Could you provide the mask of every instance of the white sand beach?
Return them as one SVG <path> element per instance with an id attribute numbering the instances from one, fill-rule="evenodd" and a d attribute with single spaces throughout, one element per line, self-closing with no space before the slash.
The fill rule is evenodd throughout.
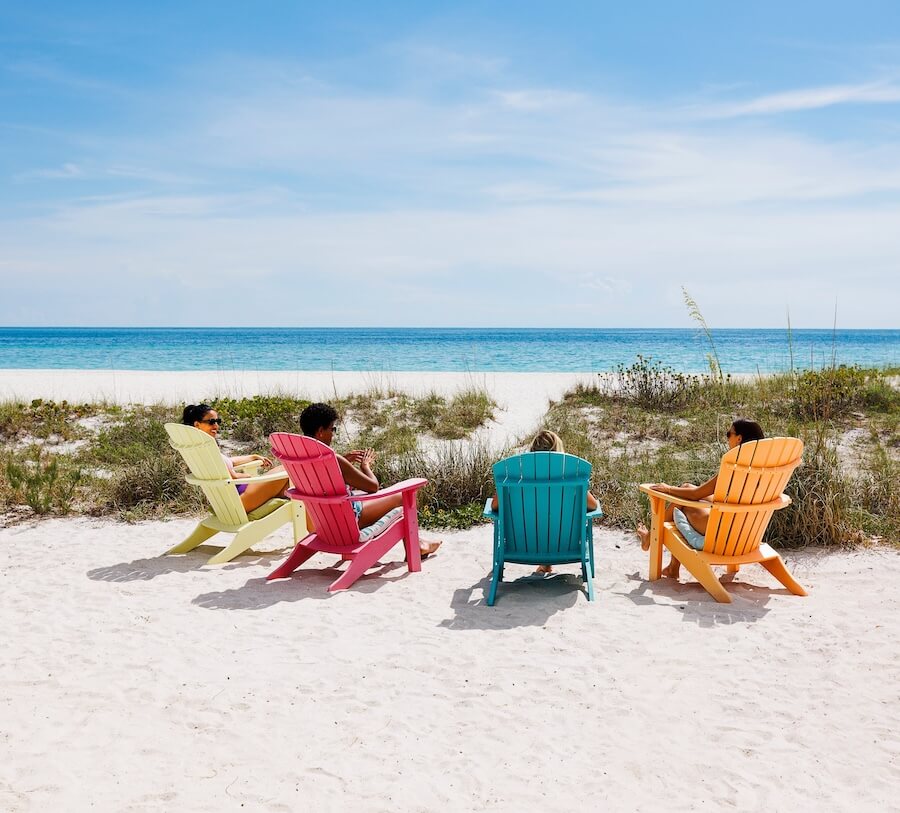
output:
<path id="1" fill-rule="evenodd" d="M 206 567 L 212 545 L 178 557 L 160 556 L 192 527 L 192 519 L 129 524 L 71 517 L 0 527 L 3 651 L 0 671 L 0 811 L 253 811 L 696 810 L 889 810 L 900 780 L 900 602 L 894 583 L 900 576 L 898 551 L 880 548 L 835 553 L 787 552 L 788 566 L 811 593 L 804 599 L 789 594 L 758 566 L 744 568 L 729 586 L 735 603 L 720 606 L 695 582 L 647 581 L 647 559 L 632 535 L 597 527 L 597 602 L 587 602 L 576 565 L 536 581 L 525 566 L 510 566 L 495 608 L 484 604 L 491 561 L 490 526 L 442 535 L 446 543 L 418 574 L 407 574 L 399 547 L 345 593 L 328 595 L 338 561 L 320 553 L 284 582 L 264 582 L 292 543 L 287 528 L 224 567 Z M 0 398 L 181 402 L 210 393 L 241 395 L 278 391 L 323 398 L 376 385 L 451 394 L 473 378 L 454 374 L 234 374 L 2 371 Z M 532 430 L 548 404 L 582 376 L 493 373 L 474 382 L 490 391 L 502 408 L 488 431 L 498 442 Z"/>
<path id="2" fill-rule="evenodd" d="M 3 650 L 0 666 L 0 808 L 6 811 L 285 811 L 656 810 L 890 810 L 900 778 L 898 592 L 900 558 L 893 550 L 788 554 L 788 565 L 811 592 L 807 599 L 791 596 L 758 567 L 746 568 L 729 587 L 735 603 L 719 606 L 695 583 L 647 582 L 646 554 L 625 534 L 597 529 L 597 602 L 588 603 L 572 566 L 554 579 L 534 582 L 525 567 L 508 566 L 508 584 L 492 609 L 483 603 L 491 557 L 489 527 L 451 534 L 420 574 L 407 574 L 399 551 L 344 593 L 328 595 L 336 558 L 320 554 L 282 583 L 263 580 L 291 542 L 285 529 L 259 550 L 218 568 L 204 566 L 210 546 L 177 558 L 159 554 L 192 525 L 186 520 L 128 525 L 62 518 L 0 530 Z"/>

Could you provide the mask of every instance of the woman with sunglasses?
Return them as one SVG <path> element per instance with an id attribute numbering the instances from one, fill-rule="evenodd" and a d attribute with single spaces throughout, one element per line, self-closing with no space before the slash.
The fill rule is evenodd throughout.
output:
<path id="1" fill-rule="evenodd" d="M 249 512 L 259 507 L 272 498 L 278 496 L 285 496 L 289 483 L 286 472 L 283 479 L 268 480 L 263 482 L 239 483 L 235 484 L 244 509 Z M 182 418 L 183 424 L 194 427 L 217 439 L 219 428 L 222 422 L 216 411 L 206 404 L 185 406 Z M 269 459 L 257 454 L 236 456 L 230 457 L 222 453 L 222 458 L 228 469 L 230 478 L 238 480 L 249 479 L 252 475 L 236 471 L 234 467 L 254 461 L 261 461 L 263 469 L 268 469 L 273 465 Z M 271 468 L 271 472 L 284 472 L 283 467 Z"/>
<path id="2" fill-rule="evenodd" d="M 711 508 L 690 506 L 678 507 L 671 503 L 667 505 L 665 519 L 669 522 L 673 522 L 691 547 L 702 551 Z M 654 490 L 683 499 L 709 501 L 716 490 L 717 475 L 699 486 L 684 482 L 679 488 L 658 482 L 650 487 Z M 732 449 L 744 442 L 749 442 L 764 439 L 764 433 L 758 422 L 740 418 L 733 421 L 726 434 L 727 446 Z M 672 556 L 670 563 L 662 570 L 662 575 L 677 579 L 680 573 L 680 562 Z M 641 522 L 636 529 L 643 550 L 648 550 L 650 545 L 649 529 Z"/>

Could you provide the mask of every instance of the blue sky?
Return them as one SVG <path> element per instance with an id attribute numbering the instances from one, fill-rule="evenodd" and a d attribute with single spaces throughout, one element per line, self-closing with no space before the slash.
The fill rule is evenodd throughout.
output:
<path id="1" fill-rule="evenodd" d="M 838 326 L 897 328 L 900 255 L 900 5 L 893 3 L 678 3 L 264 3 L 232 9 L 221 3 L 0 3 L 0 325 L 316 325 L 689 326 L 680 286 L 687 288 L 715 327 L 784 327 L 815 327 Z"/>

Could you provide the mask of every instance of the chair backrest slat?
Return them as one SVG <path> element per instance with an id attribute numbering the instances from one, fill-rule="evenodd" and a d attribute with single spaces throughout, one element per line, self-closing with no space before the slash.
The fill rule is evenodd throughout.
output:
<path id="1" fill-rule="evenodd" d="M 312 496 L 347 496 L 347 489 L 334 450 L 312 438 L 289 433 L 272 433 L 270 440 L 273 455 L 283 464 L 291 481 L 298 492 Z M 312 518 L 316 534 L 322 541 L 335 546 L 350 547 L 359 544 L 359 527 L 349 499 L 338 503 L 305 502 L 305 508 Z"/>
<path id="2" fill-rule="evenodd" d="M 532 555 L 543 558 L 556 556 L 569 559 L 579 556 L 585 533 L 586 498 L 591 469 L 588 462 L 572 455 L 550 452 L 530 452 L 499 461 L 493 468 L 506 555 L 524 558 Z"/>
<path id="3" fill-rule="evenodd" d="M 234 485 L 227 482 L 230 475 L 215 439 L 195 427 L 174 423 L 166 423 L 165 427 L 171 446 L 180 453 L 193 477 L 203 481 L 200 486 L 218 520 L 227 525 L 238 526 L 250 521 Z"/>
<path id="4" fill-rule="evenodd" d="M 722 459 L 713 497 L 714 503 L 749 505 L 758 505 L 776 500 L 782 492 L 792 472 L 801 463 L 803 444 L 796 438 L 770 438 L 762 440 L 744 443 L 728 451 Z M 737 513 L 721 511 L 714 506 L 711 510 L 703 551 L 719 555 L 734 556 L 749 553 L 759 548 L 774 509 Z"/>

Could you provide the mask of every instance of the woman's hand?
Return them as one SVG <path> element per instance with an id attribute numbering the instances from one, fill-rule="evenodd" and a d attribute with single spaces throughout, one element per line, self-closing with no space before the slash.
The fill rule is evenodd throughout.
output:
<path id="1" fill-rule="evenodd" d="M 649 487 L 653 490 L 665 494 L 670 494 L 673 487 L 665 483 L 659 483 L 653 484 Z"/>
<path id="2" fill-rule="evenodd" d="M 364 449 L 351 450 L 344 455 L 347 460 L 361 468 L 370 468 L 374 462 L 376 454 L 372 448 Z"/>
<path id="3" fill-rule="evenodd" d="M 264 456 L 258 454 L 254 454 L 250 456 L 252 461 L 260 461 L 262 465 L 260 467 L 264 469 L 272 467 L 272 461 Z"/>

